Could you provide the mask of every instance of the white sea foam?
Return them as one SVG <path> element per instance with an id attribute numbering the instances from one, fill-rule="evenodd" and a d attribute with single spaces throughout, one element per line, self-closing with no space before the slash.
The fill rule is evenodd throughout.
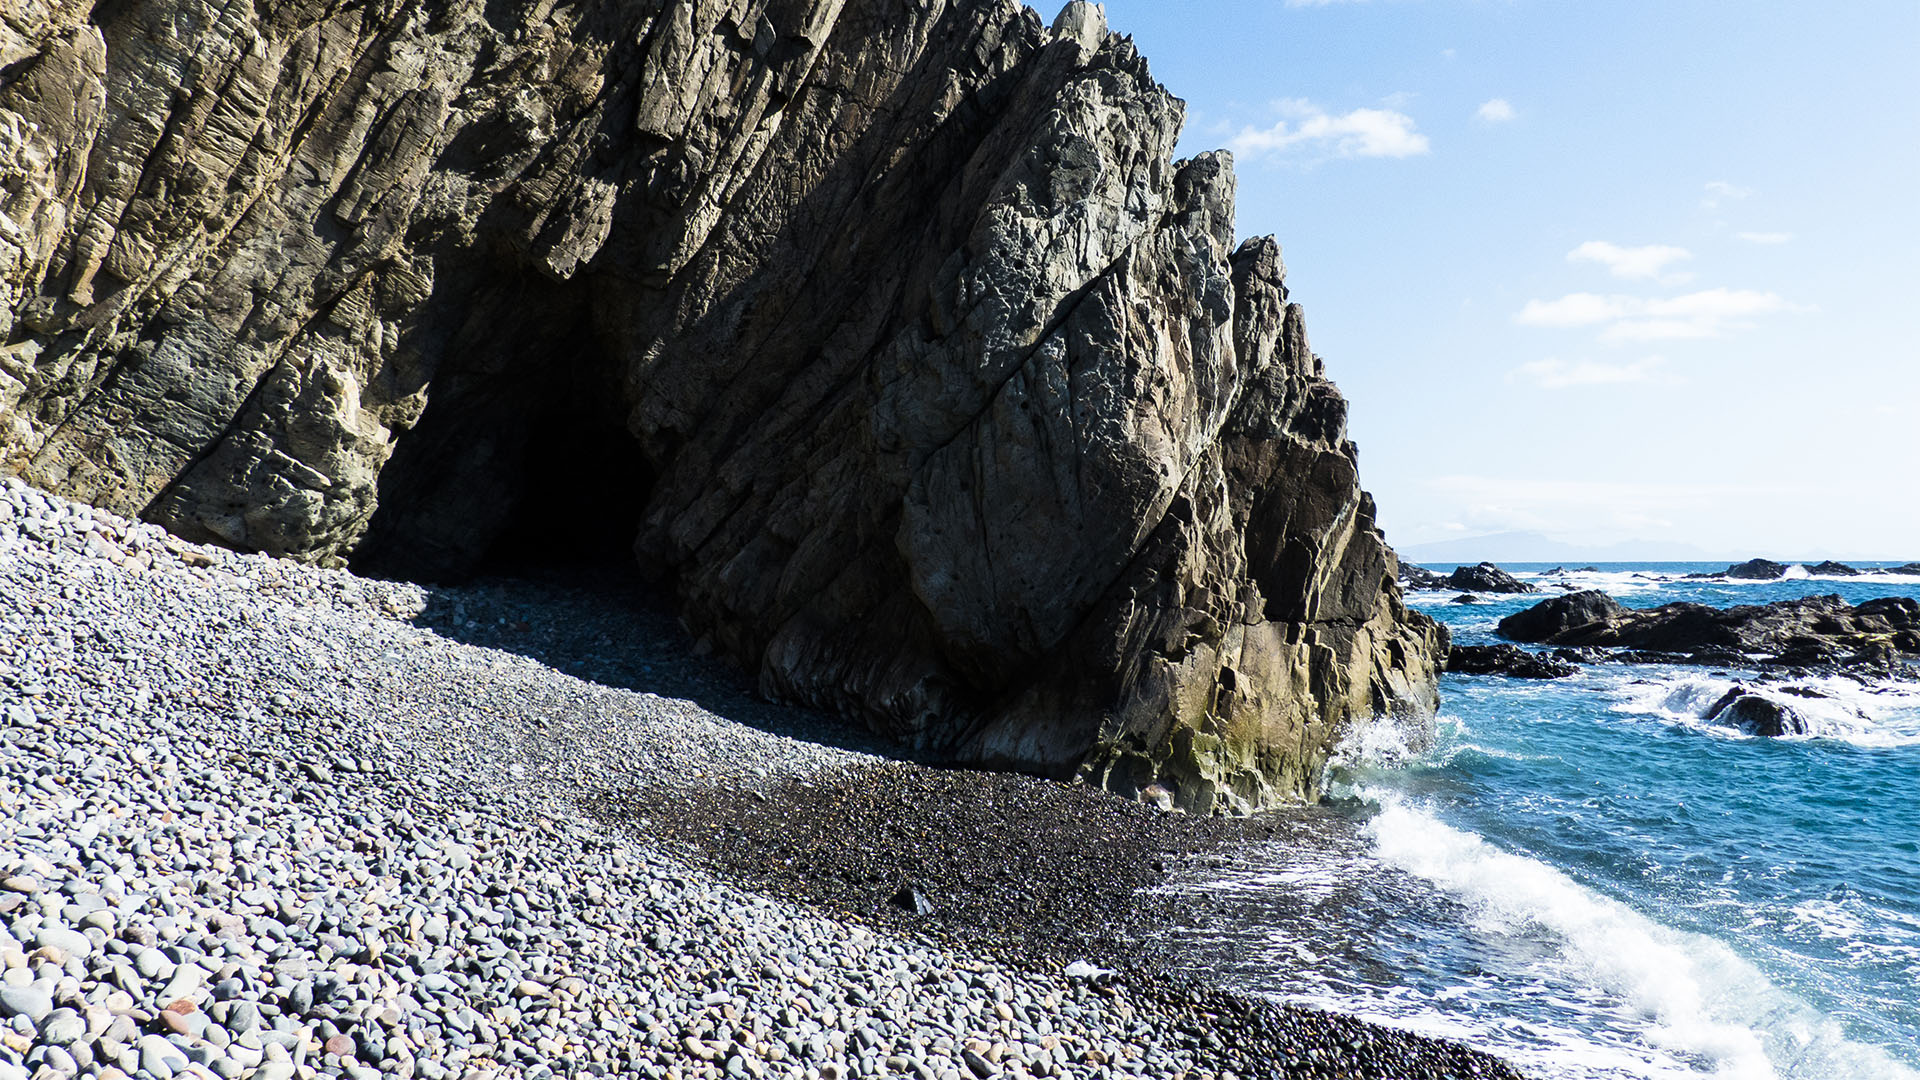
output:
<path id="1" fill-rule="evenodd" d="M 1737 685 L 1784 704 L 1808 719 L 1814 733 L 1787 739 L 1808 740 L 1831 739 L 1868 749 L 1920 744 L 1920 684 L 1891 680 L 1865 684 L 1843 677 L 1808 678 L 1788 684 L 1745 683 L 1726 677 L 1688 672 L 1613 687 L 1613 712 L 1653 717 L 1731 739 L 1752 737 L 1705 719 L 1712 706 Z M 1816 692 L 1818 697 L 1795 695 L 1784 690 L 1785 684 Z"/>
<path id="2" fill-rule="evenodd" d="M 1675 574 L 1649 571 L 1584 571 L 1570 570 L 1550 575 L 1538 573 L 1515 574 L 1516 577 L 1540 587 L 1543 593 L 1565 592 L 1563 585 L 1577 591 L 1597 590 L 1616 596 L 1626 596 L 1655 591 L 1677 579 Z"/>
<path id="3" fill-rule="evenodd" d="M 1716 940 L 1663 927 L 1619 902 L 1597 894 L 1544 863 L 1498 849 L 1478 836 L 1448 826 L 1428 812 L 1388 793 L 1370 826 L 1380 861 L 1433 883 L 1464 902 L 1479 932 L 1494 934 L 1547 934 L 1558 946 L 1552 962 L 1532 971 L 1499 973 L 1516 980 L 1567 977 L 1625 1001 L 1644 1020 L 1644 1041 L 1657 1052 L 1636 1060 L 1612 1050 L 1609 1068 L 1619 1075 L 1657 1077 L 1706 1075 L 1734 1080 L 1915 1080 L 1920 1077 L 1878 1048 L 1848 1041 L 1838 1025 L 1774 986 L 1760 971 Z M 1564 1059 L 1551 1055 L 1531 1065 L 1563 1076 Z M 1453 1031 L 1456 1037 L 1476 1038 L 1472 1032 Z"/>
<path id="4" fill-rule="evenodd" d="M 1350 730 L 1335 749 L 1330 764 L 1330 777 L 1346 767 L 1357 766 L 1392 768 L 1407 764 L 1433 744 L 1435 731 L 1444 727 L 1456 735 L 1466 732 L 1465 723 L 1455 718 L 1437 717 L 1430 727 L 1418 719 L 1387 715 L 1357 724 Z"/>
<path id="5" fill-rule="evenodd" d="M 1920 590 L 1920 577 L 1910 574 L 1895 574 L 1864 567 L 1860 575 L 1846 576 L 1834 576 L 1816 575 L 1814 579 L 1825 581 L 1838 581 L 1862 584 L 1866 583 L 1904 585 Z"/>
<path id="6" fill-rule="evenodd" d="M 1823 937 L 1846 942 L 1866 932 L 1867 924 L 1858 912 L 1849 910 L 1847 905 L 1842 902 L 1826 899 L 1815 899 L 1801 902 L 1791 909 L 1792 920 L 1798 925 L 1806 927 Z"/>
<path id="7" fill-rule="evenodd" d="M 1840 899 L 1820 898 L 1803 901 L 1793 906 L 1787 913 L 1790 928 L 1825 940 L 1856 961 L 1909 968 L 1920 977 L 1920 921 L 1905 913 L 1875 904 L 1856 895 Z"/>

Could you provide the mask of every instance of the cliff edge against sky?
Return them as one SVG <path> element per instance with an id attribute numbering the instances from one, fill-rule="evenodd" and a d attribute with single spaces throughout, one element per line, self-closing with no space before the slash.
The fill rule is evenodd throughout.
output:
<path id="1" fill-rule="evenodd" d="M 1159 782 L 1195 811 L 1310 797 L 1333 737 L 1356 717 L 1432 708 L 1440 632 L 1403 603 L 1345 432 L 1345 405 L 1312 353 L 1271 238 L 1234 246 L 1232 166 L 1221 153 L 1171 162 L 1183 111 L 1093 5 L 1071 3 L 1051 27 L 1011 0 L 450 0 L 28 1 L 0 22 L 0 473 L 230 547 L 419 578 L 459 576 L 507 554 L 631 545 L 643 569 L 670 585 L 695 636 L 755 671 L 769 696 L 838 710 L 902 741 L 957 760 L 1090 780 L 1127 794 Z"/>

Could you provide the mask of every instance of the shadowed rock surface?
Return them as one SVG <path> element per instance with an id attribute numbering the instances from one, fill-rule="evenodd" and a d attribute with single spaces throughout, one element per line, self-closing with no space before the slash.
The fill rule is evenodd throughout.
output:
<path id="1" fill-rule="evenodd" d="M 695 638 L 754 672 L 765 695 L 834 710 L 929 754 L 1137 790 L 1159 782 L 1193 811 L 1310 797 L 1331 740 L 1357 716 L 1432 708 L 1441 632 L 1403 606 L 1346 431 L 1346 407 L 1310 347 L 1271 238 L 1233 246 L 1233 178 L 1226 154 L 1171 161 L 1184 110 L 1093 5 L 1071 3 L 1053 25 L 1003 0 L 585 0 L 581 4 L 139 0 L 90 6 L 31 0 L 0 25 L 0 471 L 198 540 L 420 580 L 459 576 L 495 561 L 626 550 L 672 591 Z"/>
<path id="2" fill-rule="evenodd" d="M 1646 609 L 1626 609 L 1602 592 L 1587 591 L 1554 598 L 1501 620 L 1497 632 L 1511 640 L 1567 646 L 1616 648 L 1661 654 L 1692 655 L 1712 663 L 1747 664 L 1751 655 L 1774 665 L 1816 668 L 1869 668 L 1906 672 L 1909 661 L 1920 656 L 1920 603 L 1908 597 L 1881 598 L 1852 606 L 1834 594 L 1721 609 L 1694 603 L 1674 603 Z"/>

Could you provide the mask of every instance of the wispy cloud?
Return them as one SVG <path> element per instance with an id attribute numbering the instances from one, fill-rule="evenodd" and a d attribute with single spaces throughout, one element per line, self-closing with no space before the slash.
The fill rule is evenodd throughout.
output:
<path id="1" fill-rule="evenodd" d="M 1736 236 L 1739 240 L 1758 245 L 1780 245 L 1788 243 L 1794 239 L 1794 234 L 1790 232 L 1737 232 Z"/>
<path id="2" fill-rule="evenodd" d="M 1500 124 L 1510 122 L 1518 116 L 1512 105 L 1503 98 L 1493 98 L 1480 105 L 1475 114 L 1480 121 L 1490 124 Z"/>
<path id="3" fill-rule="evenodd" d="M 1402 158 L 1426 154 L 1430 149 L 1429 139 L 1415 130 L 1415 122 L 1410 116 L 1392 109 L 1358 108 L 1342 114 L 1333 114 L 1303 99 L 1286 99 L 1275 104 L 1284 119 L 1267 128 L 1244 127 L 1228 141 L 1229 148 L 1238 156 L 1251 158 L 1316 147 L 1337 157 L 1377 157 Z"/>
<path id="4" fill-rule="evenodd" d="M 1741 484 L 1673 482 L 1625 482 L 1470 475 L 1452 475 L 1433 478 L 1425 486 L 1456 504 L 1450 523 L 1464 523 L 1475 533 L 1514 529 L 1624 537 L 1667 527 L 1673 518 L 1706 506 L 1731 506 L 1765 497 L 1785 497 L 1799 493 L 1785 487 Z"/>
<path id="5" fill-rule="evenodd" d="M 1591 262 L 1603 265 L 1615 276 L 1620 278 L 1654 280 L 1669 284 L 1677 284 L 1691 279 L 1691 274 L 1666 274 L 1666 267 L 1672 263 L 1692 258 L 1692 253 L 1684 248 L 1668 245 L 1647 245 L 1635 247 L 1624 247 L 1603 241 L 1590 241 L 1580 245 L 1567 254 L 1567 259 L 1572 262 Z"/>
<path id="6" fill-rule="evenodd" d="M 1777 293 L 1717 288 L 1666 298 L 1655 299 L 1576 292 L 1551 301 L 1531 300 L 1513 318 L 1521 325 L 1558 328 L 1604 327 L 1600 340 L 1614 343 L 1713 338 L 1730 331 L 1748 329 L 1754 317 L 1772 313 L 1809 310 L 1788 301 Z"/>
<path id="7" fill-rule="evenodd" d="M 1702 206 L 1709 210 L 1717 210 L 1723 203 L 1742 200 L 1753 194 L 1752 190 L 1724 181 L 1708 181 L 1703 187 L 1705 193 L 1702 200 Z"/>
<path id="8" fill-rule="evenodd" d="M 1610 385 L 1671 381 L 1662 370 L 1666 362 L 1661 356 L 1648 356 L 1632 362 L 1616 364 L 1584 360 L 1569 362 L 1554 358 L 1522 364 L 1509 373 L 1509 381 L 1524 380 L 1549 390 Z"/>

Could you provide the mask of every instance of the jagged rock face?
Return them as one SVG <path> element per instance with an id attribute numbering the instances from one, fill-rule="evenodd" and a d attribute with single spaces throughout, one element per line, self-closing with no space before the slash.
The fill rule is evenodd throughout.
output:
<path id="1" fill-rule="evenodd" d="M 1071 3 L 1052 27 L 1000 0 L 549 0 L 341 5 L 314 0 L 134 0 L 96 5 L 32 0 L 0 24 L 0 469 L 51 489 L 240 548 L 423 578 L 467 573 L 503 546 L 612 539 L 676 589 L 695 635 L 757 671 L 769 695 L 827 707 L 954 758 L 1139 789 L 1160 782 L 1194 810 L 1310 797 L 1331 738 L 1355 717 L 1431 708 L 1440 630 L 1404 606 L 1345 432 L 1345 406 L 1311 351 L 1270 238 L 1233 248 L 1232 172 L 1225 154 L 1171 162 L 1183 111 L 1093 5 Z"/>

